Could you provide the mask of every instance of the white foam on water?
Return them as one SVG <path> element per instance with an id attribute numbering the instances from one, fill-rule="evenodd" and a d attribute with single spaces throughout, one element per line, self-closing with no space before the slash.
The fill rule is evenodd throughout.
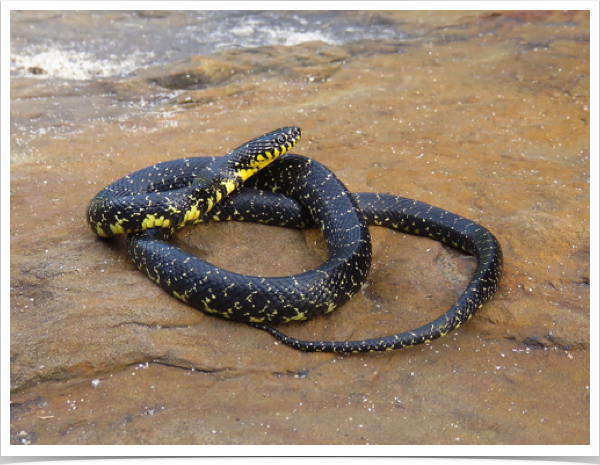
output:
<path id="1" fill-rule="evenodd" d="M 18 54 L 11 53 L 11 71 L 20 76 L 25 76 L 43 79 L 52 78 L 59 78 L 67 80 L 88 80 L 98 77 L 104 77 L 127 74 L 137 68 L 140 64 L 153 56 L 153 52 L 135 52 L 124 59 L 114 56 L 114 60 L 99 60 L 87 53 L 70 50 L 62 50 L 54 48 L 38 47 L 29 50 L 25 50 Z"/>
<path id="2" fill-rule="evenodd" d="M 275 31 L 271 32 L 278 32 L 281 34 L 276 34 L 276 36 L 283 36 L 285 39 L 284 45 L 291 46 L 306 42 L 315 41 L 322 41 L 331 45 L 339 43 L 331 37 L 319 31 L 307 32 L 297 32 Z"/>
<path id="3" fill-rule="evenodd" d="M 231 28 L 226 31 L 229 40 L 236 39 L 239 46 L 248 47 L 263 45 L 280 45 L 291 46 L 312 41 L 322 41 L 334 46 L 340 43 L 330 35 L 326 34 L 321 31 L 296 31 L 290 28 L 271 27 L 262 21 L 258 21 L 254 19 L 248 19 L 243 24 Z"/>

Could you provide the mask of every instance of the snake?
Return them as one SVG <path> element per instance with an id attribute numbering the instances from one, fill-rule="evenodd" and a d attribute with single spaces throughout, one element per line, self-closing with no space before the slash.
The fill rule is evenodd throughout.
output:
<path id="1" fill-rule="evenodd" d="M 358 353 L 387 351 L 430 342 L 451 332 L 473 316 L 497 291 L 502 271 L 502 250 L 496 237 L 485 227 L 458 215 L 413 199 L 382 193 L 351 193 L 329 169 L 314 159 L 289 153 L 301 136 L 300 127 L 285 127 L 260 136 L 221 157 L 192 157 L 158 163 L 125 176 L 100 191 L 88 204 L 87 221 L 92 231 L 102 239 L 121 234 L 127 234 L 127 251 L 134 264 L 159 286 L 176 298 L 207 314 L 245 323 L 269 333 L 283 343 L 295 349 L 310 352 Z M 288 336 L 271 325 L 305 320 L 334 311 L 358 293 L 366 282 L 372 259 L 372 248 L 368 225 L 382 226 L 411 234 L 429 237 L 477 258 L 477 264 L 470 281 L 456 303 L 437 319 L 418 328 L 387 336 L 351 341 L 305 341 Z M 297 228 L 320 228 L 328 248 L 329 258 L 315 269 L 289 276 L 277 277 L 248 276 L 221 269 L 169 242 L 176 229 L 208 221 L 252 221 L 272 225 Z"/>

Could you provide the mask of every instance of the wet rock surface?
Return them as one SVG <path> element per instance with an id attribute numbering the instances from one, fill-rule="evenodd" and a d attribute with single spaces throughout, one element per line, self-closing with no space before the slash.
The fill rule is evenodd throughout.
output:
<path id="1" fill-rule="evenodd" d="M 11 79 L 11 209 L 10 232 L 11 442 L 19 444 L 589 444 L 590 283 L 589 170 L 589 15 L 569 12 L 399 12 L 384 15 L 389 27 L 404 27 L 407 40 L 362 41 L 341 45 L 312 42 L 231 50 L 137 70 L 133 76 L 68 82 L 21 77 Z M 247 326 L 204 315 L 165 294 L 133 266 L 126 253 L 124 239 L 100 240 L 88 230 L 84 214 L 88 202 L 101 188 L 129 172 L 162 161 L 189 156 L 217 156 L 266 131 L 291 124 L 302 126 L 304 137 L 294 151 L 317 159 L 335 172 L 351 191 L 387 192 L 426 201 L 483 224 L 498 236 L 505 255 L 504 276 L 497 296 L 460 329 L 428 345 L 390 353 L 358 355 L 306 354 L 279 344 L 270 336 Z M 454 303 L 474 270 L 474 259 L 427 239 L 372 227 L 374 258 L 367 285 L 352 301 L 330 315 L 279 328 L 293 336 L 311 340 L 345 340 L 397 333 L 430 322 Z M 327 257 L 321 233 L 233 223 L 210 224 L 180 231 L 175 241 L 203 258 L 230 270 L 257 275 L 285 275 L 312 268 Z M 58 95 L 64 104 L 57 117 L 50 102 Z M 127 113 L 110 113 L 111 105 L 131 105 Z"/>

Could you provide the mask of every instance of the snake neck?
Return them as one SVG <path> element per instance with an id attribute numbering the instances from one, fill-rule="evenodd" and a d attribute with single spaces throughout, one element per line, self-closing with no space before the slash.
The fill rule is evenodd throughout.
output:
<path id="1" fill-rule="evenodd" d="M 199 173 L 190 187 L 167 192 L 126 192 L 131 195 L 122 196 L 113 194 L 110 186 L 102 191 L 88 205 L 88 223 L 92 231 L 102 237 L 139 232 L 155 228 L 161 228 L 171 232 L 186 225 L 197 221 L 223 199 L 233 193 L 248 179 L 293 147 L 302 135 L 299 127 L 286 127 L 263 135 L 244 144 L 223 157 L 214 160 L 203 172 Z"/>

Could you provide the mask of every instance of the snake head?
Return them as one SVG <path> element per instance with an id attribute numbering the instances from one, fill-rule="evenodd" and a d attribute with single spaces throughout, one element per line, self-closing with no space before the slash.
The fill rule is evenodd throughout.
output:
<path id="1" fill-rule="evenodd" d="M 244 181 L 271 163 L 281 155 L 289 151 L 301 137 L 301 129 L 298 127 L 285 127 L 263 135 L 252 140 L 241 146 L 232 152 L 225 158 L 225 162 L 232 166 L 236 174 Z"/>
<path id="2" fill-rule="evenodd" d="M 258 162 L 262 161 L 261 156 L 265 159 L 272 160 L 291 149 L 301 137 L 301 128 L 292 126 L 278 129 L 256 138 L 241 146 L 238 150 L 245 149 L 250 153 L 254 153 Z"/>

